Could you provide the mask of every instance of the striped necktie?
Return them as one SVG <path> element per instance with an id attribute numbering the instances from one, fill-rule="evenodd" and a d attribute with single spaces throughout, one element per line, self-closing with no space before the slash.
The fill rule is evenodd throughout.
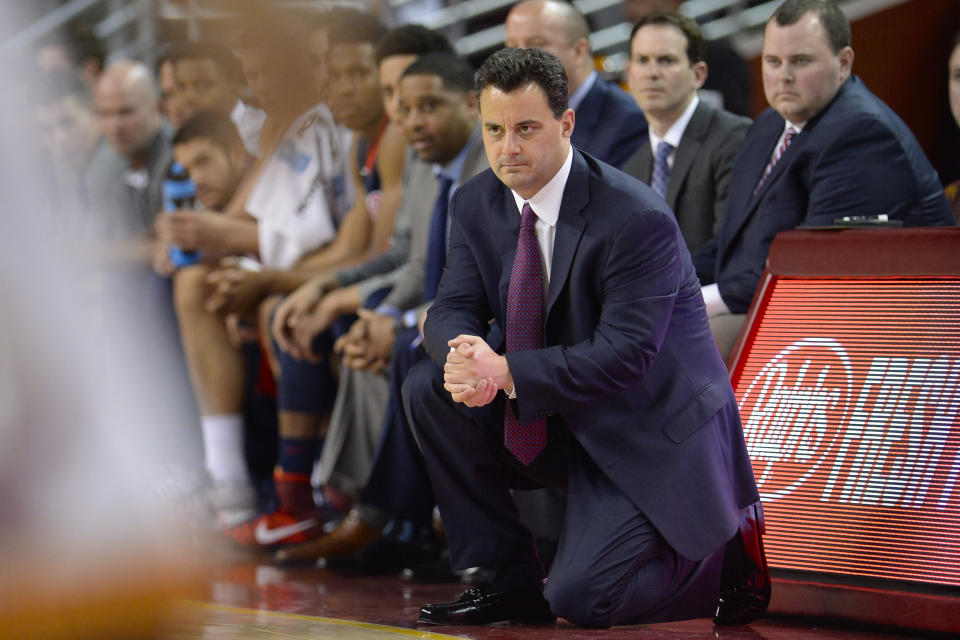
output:
<path id="1" fill-rule="evenodd" d="M 651 186 L 662 198 L 666 199 L 666 194 L 668 186 L 670 174 L 670 168 L 667 160 L 674 147 L 666 141 L 660 141 L 657 146 L 655 159 L 651 181 Z"/>
<path id="2" fill-rule="evenodd" d="M 790 126 L 786 131 L 783 139 L 770 160 L 763 173 L 754 190 L 754 196 L 758 192 L 773 169 L 793 140 L 798 132 Z"/>

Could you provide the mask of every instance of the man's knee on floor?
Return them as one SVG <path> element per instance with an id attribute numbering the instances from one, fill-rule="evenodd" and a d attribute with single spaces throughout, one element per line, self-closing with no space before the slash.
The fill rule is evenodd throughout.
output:
<path id="1" fill-rule="evenodd" d="M 621 594 L 605 591 L 587 577 L 583 576 L 556 576 L 551 574 L 545 595 L 554 614 L 565 619 L 578 626 L 593 628 L 606 628 L 616 624 L 622 601 Z"/>

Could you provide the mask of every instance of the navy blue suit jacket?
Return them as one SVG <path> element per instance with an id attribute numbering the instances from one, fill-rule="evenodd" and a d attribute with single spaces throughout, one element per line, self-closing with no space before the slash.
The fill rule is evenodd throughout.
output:
<path id="1" fill-rule="evenodd" d="M 908 226 L 953 225 L 953 219 L 937 175 L 910 130 L 893 111 L 869 91 L 859 79 L 851 75 L 826 108 L 808 122 L 778 162 L 757 193 L 753 192 L 785 127 L 784 119 L 771 108 L 762 113 L 748 132 L 734 166 L 725 215 L 717 237 L 696 254 L 697 270 L 704 285 L 716 281 L 724 301 L 732 313 L 745 313 L 757 288 L 772 238 L 781 231 L 804 225 L 830 225 L 841 216 L 871 216 L 884 213 Z"/>
<path id="2" fill-rule="evenodd" d="M 575 111 L 575 125 L 571 140 L 575 147 L 613 166 L 620 167 L 647 138 L 648 125 L 642 112 L 631 95 L 617 86 L 598 77 Z"/>
<path id="3" fill-rule="evenodd" d="M 687 558 L 701 559 L 729 540 L 738 528 L 738 510 L 759 499 L 739 421 L 722 420 L 717 411 L 735 401 L 727 370 L 714 344 L 692 262 L 673 216 L 665 202 L 643 183 L 576 150 L 556 228 L 551 275 L 545 310 L 545 348 L 507 354 L 517 394 L 515 409 L 523 422 L 539 415 L 560 421 L 615 484 L 649 518 L 671 546 Z M 452 201 L 453 220 L 447 264 L 436 299 L 425 323 L 425 347 L 441 367 L 449 350 L 446 342 L 460 334 L 485 335 L 491 318 L 504 327 L 507 294 L 521 218 L 511 192 L 488 169 L 459 188 Z M 577 500 L 572 487 L 568 500 Z"/>

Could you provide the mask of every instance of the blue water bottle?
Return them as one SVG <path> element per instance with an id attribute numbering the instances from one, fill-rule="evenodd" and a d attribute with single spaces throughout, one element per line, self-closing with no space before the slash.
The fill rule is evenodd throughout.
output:
<path id="1" fill-rule="evenodd" d="M 175 211 L 179 209 L 193 209 L 196 195 L 196 189 L 194 184 L 185 168 L 179 162 L 172 162 L 169 168 L 162 187 L 163 197 L 163 204 L 166 211 Z M 176 246 L 170 246 L 169 253 L 171 262 L 178 267 L 184 267 L 198 262 L 200 258 L 200 252 L 195 250 L 185 251 Z"/>

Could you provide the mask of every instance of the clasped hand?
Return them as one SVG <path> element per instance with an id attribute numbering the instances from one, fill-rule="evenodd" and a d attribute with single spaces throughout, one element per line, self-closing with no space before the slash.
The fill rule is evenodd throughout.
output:
<path id="1" fill-rule="evenodd" d="M 341 357 L 344 365 L 354 370 L 366 370 L 378 373 L 382 371 L 390 361 L 394 342 L 394 318 L 389 315 L 381 314 L 365 309 L 358 309 L 358 318 L 347 333 L 336 340 L 334 349 Z"/>
<path id="2" fill-rule="evenodd" d="M 218 268 L 210 272 L 205 278 L 206 282 L 211 286 L 211 293 L 206 302 L 206 307 L 210 312 L 223 314 L 232 313 L 248 313 L 252 312 L 269 291 L 268 273 L 256 272 L 237 267 L 233 258 L 225 258 L 220 263 Z"/>
<path id="3" fill-rule="evenodd" d="M 453 400 L 471 407 L 477 407 L 490 404 L 500 389 L 513 389 L 513 381 L 506 358 L 495 353 L 482 338 L 476 336 L 460 335 L 448 342 L 450 349 L 444 367 L 444 388 L 450 393 Z"/>

